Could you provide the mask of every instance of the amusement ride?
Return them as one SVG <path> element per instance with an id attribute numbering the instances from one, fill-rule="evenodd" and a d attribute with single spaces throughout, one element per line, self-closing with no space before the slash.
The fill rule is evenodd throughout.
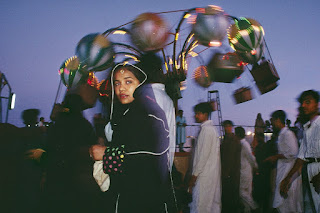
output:
<path id="1" fill-rule="evenodd" d="M 152 52 L 163 59 L 163 71 L 166 79 L 165 83 L 167 92 L 174 101 L 176 108 L 181 97 L 181 91 L 188 86 L 186 79 L 189 74 L 197 85 L 205 89 L 214 83 L 232 84 L 240 80 L 245 73 L 251 78 L 261 95 L 273 90 L 278 86 L 279 76 L 277 72 L 264 37 L 264 29 L 258 21 L 247 17 L 235 17 L 228 14 L 219 6 L 210 5 L 208 6 L 183 10 L 154 13 L 149 12 L 138 15 L 134 20 L 120 26 L 109 29 L 101 33 L 91 33 L 83 37 L 78 43 L 75 49 L 75 55 L 68 58 L 63 62 L 59 70 L 60 82 L 51 116 L 53 121 L 55 112 L 59 110 L 58 97 L 62 89 L 62 83 L 66 88 L 66 92 L 76 92 L 82 96 L 86 104 L 85 108 L 93 108 L 98 98 L 103 106 L 107 106 L 110 101 L 111 88 L 109 75 L 112 68 L 119 63 L 137 63 L 143 54 Z M 250 86 L 242 86 L 234 91 L 232 95 L 235 103 L 239 104 L 253 99 L 252 91 Z M 218 91 L 207 91 L 208 99 L 219 113 L 219 122 L 221 125 L 222 117 Z M 169 26 L 164 16 L 172 13 L 182 13 L 180 20 L 175 26 Z M 194 70 L 190 70 L 192 64 L 200 64 Z M 98 81 L 98 76 L 102 76 L 102 80 Z M 209 53 L 210 49 L 215 51 Z"/>

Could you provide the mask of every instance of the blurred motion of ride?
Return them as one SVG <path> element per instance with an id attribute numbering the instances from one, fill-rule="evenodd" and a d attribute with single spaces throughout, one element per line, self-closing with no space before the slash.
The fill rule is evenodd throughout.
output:
<path id="1" fill-rule="evenodd" d="M 255 64 L 252 69 L 251 72 L 252 75 L 255 81 L 257 86 L 261 93 L 262 94 L 266 93 L 273 90 L 274 89 L 278 86 L 278 83 L 277 82 L 280 78 L 276 70 L 274 65 L 271 62 L 267 61 L 263 61 L 259 64 Z"/>
<path id="2" fill-rule="evenodd" d="M 114 51 L 112 43 L 103 35 L 98 33 L 93 33 L 85 36 L 78 42 L 76 49 L 76 54 L 85 71 L 101 71 L 105 70 L 113 65 L 114 55 Z"/>
<path id="3" fill-rule="evenodd" d="M 196 83 L 201 86 L 205 88 L 208 88 L 211 84 L 212 83 L 209 76 L 207 69 L 207 67 L 202 65 L 202 66 L 197 67 L 194 72 L 194 78 Z"/>
<path id="4" fill-rule="evenodd" d="M 222 40 L 226 37 L 228 26 L 229 28 L 230 22 L 228 18 L 224 13 L 223 9 L 220 7 L 212 5 L 210 5 L 203 10 L 203 13 L 198 13 L 197 17 L 192 30 L 194 34 L 196 39 L 198 40 L 201 45 L 207 46 L 218 47 L 222 45 Z"/>
<path id="5" fill-rule="evenodd" d="M 88 74 L 84 72 L 79 60 L 77 57 L 78 56 L 72 56 L 64 61 L 61 66 L 59 70 L 59 74 L 62 82 L 68 89 L 73 88 L 80 83 L 84 83 L 88 77 Z"/>
<path id="6" fill-rule="evenodd" d="M 236 53 L 228 53 L 226 54 L 216 53 L 209 63 L 207 67 L 210 74 L 210 77 L 211 81 L 216 82 L 229 83 L 233 82 L 234 79 L 239 77 L 244 71 L 244 63 L 241 61 Z"/>
<path id="7" fill-rule="evenodd" d="M 254 64 L 258 62 L 262 56 L 263 52 L 264 31 L 262 27 L 258 22 L 253 19 L 241 17 L 234 20 L 235 23 L 231 25 L 228 32 L 229 44 L 233 48 L 243 61 L 247 63 Z"/>
<path id="8" fill-rule="evenodd" d="M 189 85 L 187 81 L 188 69 L 194 58 L 201 61 L 200 66 L 196 66 L 191 74 L 194 81 L 197 85 L 205 89 L 209 89 L 217 83 L 227 83 L 229 87 L 231 83 L 240 82 L 249 77 L 250 82 L 254 82 L 257 89 L 263 94 L 272 91 L 278 86 L 279 76 L 273 62 L 265 40 L 265 32 L 260 23 L 254 19 L 243 17 L 235 17 L 228 14 L 219 6 L 211 5 L 205 7 L 190 8 L 186 10 L 170 11 L 154 13 L 150 12 L 141 13 L 131 21 L 120 26 L 108 29 L 102 33 L 90 33 L 81 38 L 75 49 L 75 56 L 71 57 L 64 61 L 59 70 L 61 82 L 66 86 L 67 92 L 81 94 L 85 102 L 83 109 L 92 108 L 97 100 L 108 107 L 111 99 L 110 73 L 115 64 L 122 63 L 139 62 L 142 56 L 150 51 L 163 59 L 162 70 L 164 74 L 167 94 L 176 102 L 181 98 L 182 81 L 185 89 Z M 253 99 L 252 85 L 242 85 L 231 94 L 236 104 L 243 103 Z M 180 12 L 184 11 L 173 33 L 169 31 L 175 27 L 169 25 L 165 18 L 164 14 Z M 200 55 L 205 53 L 206 57 L 204 61 Z M 97 79 L 104 73 L 101 82 Z M 204 52 L 210 48 L 213 53 Z M 59 86 L 57 97 L 60 90 Z"/>
<path id="9" fill-rule="evenodd" d="M 234 92 L 233 97 L 234 95 L 234 99 L 236 103 L 237 104 L 242 103 L 247 101 L 252 100 L 253 97 L 252 96 L 251 89 L 248 87 L 242 87 L 238 89 Z"/>
<path id="10" fill-rule="evenodd" d="M 138 16 L 134 21 L 131 27 L 130 33 L 132 41 L 140 50 L 145 51 L 157 51 L 165 46 L 169 35 L 169 30 L 167 24 L 163 18 L 159 15 L 154 13 L 143 13 Z"/>

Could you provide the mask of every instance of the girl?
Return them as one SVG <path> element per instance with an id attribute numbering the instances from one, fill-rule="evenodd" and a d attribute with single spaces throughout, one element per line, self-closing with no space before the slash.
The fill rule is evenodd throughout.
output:
<path id="1" fill-rule="evenodd" d="M 114 115 L 111 114 L 112 132 L 112 142 L 105 146 L 96 145 L 91 148 L 90 152 L 94 160 L 103 160 L 104 172 L 110 175 L 110 186 L 109 191 L 116 194 L 115 208 L 116 212 L 167 212 L 172 211 L 173 195 L 170 184 L 169 170 L 170 170 L 169 150 L 170 132 L 167 120 L 168 112 L 172 112 L 174 120 L 174 110 L 172 102 L 163 89 L 158 90 L 156 85 L 144 84 L 148 79 L 147 74 L 139 68 L 133 65 L 126 65 L 120 64 L 114 68 L 111 75 L 113 92 L 121 106 L 116 105 Z M 165 104 L 170 102 L 171 110 L 165 109 Z"/>

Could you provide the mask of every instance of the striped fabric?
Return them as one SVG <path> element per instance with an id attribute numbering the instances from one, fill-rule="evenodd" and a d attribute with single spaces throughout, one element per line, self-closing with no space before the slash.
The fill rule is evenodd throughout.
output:
<path id="1" fill-rule="evenodd" d="M 115 56 L 114 50 L 112 45 L 107 38 L 102 35 L 98 33 L 92 33 L 94 34 L 89 34 L 84 37 L 79 41 L 77 46 L 76 49 L 76 54 L 79 58 L 80 62 L 83 66 L 88 72 L 93 71 L 101 71 L 106 69 L 109 68 L 114 60 Z"/>
<path id="2" fill-rule="evenodd" d="M 260 60 L 263 54 L 264 48 L 263 44 L 262 43 L 259 47 L 254 49 L 255 50 L 249 51 L 243 51 L 245 52 L 240 51 L 236 51 L 237 53 L 243 61 L 250 64 L 254 64 Z"/>
<path id="3" fill-rule="evenodd" d="M 76 56 L 72 56 L 64 61 L 59 70 L 59 74 L 64 85 L 68 88 L 73 88 L 81 82 L 83 82 L 87 79 L 88 75 L 85 73 L 81 72 L 81 66 L 77 57 Z"/>
<path id="4" fill-rule="evenodd" d="M 245 62 L 250 63 L 256 63 L 261 58 L 263 51 L 263 41 L 264 31 L 261 25 L 256 21 L 252 19 L 248 18 L 240 17 L 239 20 L 235 20 L 235 22 L 230 28 L 228 33 L 229 41 L 230 46 L 242 57 Z"/>

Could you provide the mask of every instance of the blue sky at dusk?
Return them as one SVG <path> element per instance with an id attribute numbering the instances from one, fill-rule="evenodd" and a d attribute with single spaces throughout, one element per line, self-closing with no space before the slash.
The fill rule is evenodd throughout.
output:
<path id="1" fill-rule="evenodd" d="M 255 87 L 248 73 L 236 82 L 231 84 L 214 83 L 207 89 L 197 86 L 192 79 L 192 69 L 199 65 L 196 60 L 192 61 L 188 72 L 187 83 L 187 89 L 182 92 L 183 98 L 179 100 L 179 108 L 184 109 L 188 124 L 194 122 L 192 110 L 193 106 L 201 101 L 207 101 L 207 90 L 219 90 L 221 101 L 223 119 L 232 119 L 236 125 L 253 125 L 257 114 L 262 113 L 263 119 L 268 119 L 273 110 L 284 109 L 293 123 L 296 117 L 298 104 L 295 100 L 301 91 L 311 89 L 320 90 L 319 45 L 316 37 L 320 35 L 319 20 L 320 0 L 293 0 L 289 1 L 279 0 L 244 0 L 240 1 L 230 0 L 209 1 L 205 0 L 164 0 L 160 1 L 140 0 L 131 1 L 125 0 L 112 1 L 102 0 L 61 0 L 49 1 L 31 0 L 27 1 L 19 0 L 2 1 L 0 3 L 0 71 L 4 73 L 17 97 L 15 109 L 10 111 L 8 122 L 21 127 L 23 126 L 20 115 L 24 109 L 37 108 L 41 110 L 41 114 L 48 122 L 59 84 L 58 69 L 64 60 L 74 55 L 77 43 L 84 36 L 90 33 L 103 32 L 110 28 L 116 27 L 131 21 L 140 14 L 146 12 L 159 12 L 179 10 L 210 5 L 217 5 L 223 8 L 227 14 L 238 17 L 242 16 L 252 18 L 260 22 L 265 31 L 265 38 L 275 66 L 280 76 L 279 86 L 271 92 L 261 95 L 254 89 L 255 99 L 235 106 L 232 96 L 233 91 L 242 86 Z M 183 12 L 163 14 L 173 31 Z M 94 111 L 99 109 L 85 110 L 85 114 L 90 121 Z M 204 54 L 211 55 L 217 49 L 207 50 Z M 3 90 L 2 95 L 7 91 Z M 3 107 L 4 112 L 7 107 Z"/>

